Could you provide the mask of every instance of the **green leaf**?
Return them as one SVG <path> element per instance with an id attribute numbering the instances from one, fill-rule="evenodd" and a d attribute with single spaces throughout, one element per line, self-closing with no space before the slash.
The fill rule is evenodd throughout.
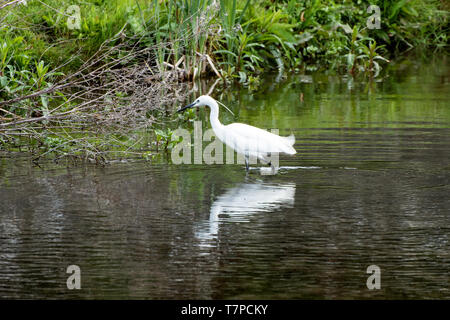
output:
<path id="1" fill-rule="evenodd" d="M 355 25 L 353 29 L 352 38 L 352 42 L 355 42 L 357 38 L 358 32 L 357 26 Z"/>
<path id="2" fill-rule="evenodd" d="M 388 63 L 391 62 L 389 60 L 381 56 L 378 55 L 373 58 L 375 61 L 375 59 L 380 60 L 382 60 Z"/>
<path id="3" fill-rule="evenodd" d="M 246 81 L 247 77 L 246 73 L 242 71 L 239 71 L 240 81 L 242 83 L 244 83 Z"/>
<path id="4" fill-rule="evenodd" d="M 297 40 L 297 44 L 301 44 L 306 42 L 313 38 L 314 36 L 310 33 L 306 31 L 307 32 L 303 32 Z"/>
<path id="5" fill-rule="evenodd" d="M 381 68 L 377 62 L 375 61 L 373 61 L 373 63 L 375 70 L 374 77 L 377 77 L 381 69 Z"/>
<path id="6" fill-rule="evenodd" d="M 273 23 L 268 27 L 268 31 L 275 34 L 281 38 L 283 40 L 287 42 L 295 42 L 296 40 L 290 29 L 295 26 L 291 24 L 281 23 Z"/>
<path id="7" fill-rule="evenodd" d="M 338 29 L 340 26 L 344 31 L 344 32 L 348 34 L 352 33 L 353 30 L 352 29 L 348 24 L 342 24 L 338 23 L 337 25 Z"/>
<path id="8" fill-rule="evenodd" d="M 350 53 L 346 55 L 347 57 L 347 66 L 349 69 L 352 68 L 355 60 L 355 55 Z"/>
<path id="9" fill-rule="evenodd" d="M 50 113 L 48 107 L 48 99 L 46 95 L 42 95 L 40 96 L 42 104 L 43 107 L 41 108 L 44 117 L 48 117 Z"/>
<path id="10" fill-rule="evenodd" d="M 404 6 L 407 0 L 401 0 L 397 2 L 396 2 L 392 8 L 390 13 L 389 18 L 390 19 L 394 18 L 398 13 L 400 9 Z"/>
<path id="11" fill-rule="evenodd" d="M 43 107 L 48 110 L 48 100 L 46 96 L 45 95 L 41 95 L 40 98 L 41 98 L 41 102 Z"/>
<path id="12" fill-rule="evenodd" d="M 24 37 L 22 36 L 17 36 L 17 38 L 16 36 L 12 42 L 13 44 L 20 43 L 24 40 Z"/>
<path id="13" fill-rule="evenodd" d="M 223 50 L 225 49 L 221 50 L 214 51 L 214 53 L 224 53 L 229 54 L 235 57 L 236 57 L 238 56 L 234 53 L 228 50 Z"/>
<path id="14" fill-rule="evenodd" d="M 3 87 L 5 87 L 8 82 L 7 80 L 9 79 L 5 76 L 1 76 L 0 79 L 0 85 Z"/>
<path id="15" fill-rule="evenodd" d="M 257 47 L 257 46 L 263 48 L 265 48 L 265 45 L 260 43 L 258 43 L 254 42 L 256 43 L 251 43 L 246 45 L 246 48 Z"/>

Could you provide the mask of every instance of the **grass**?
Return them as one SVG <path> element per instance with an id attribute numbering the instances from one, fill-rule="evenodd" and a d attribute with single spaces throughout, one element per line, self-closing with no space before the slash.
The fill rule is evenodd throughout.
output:
<path id="1" fill-rule="evenodd" d="M 302 70 L 321 66 L 338 71 L 347 64 L 340 59 L 348 53 L 346 47 L 352 44 L 352 30 L 356 26 L 359 33 L 370 42 L 377 42 L 382 50 L 379 54 L 389 58 L 401 51 L 413 48 L 448 50 L 448 15 L 444 2 L 411 0 L 387 1 L 323 1 L 313 0 L 301 1 L 209 0 L 124 0 L 66 1 L 49 0 L 44 3 L 40 1 L 28 1 L 27 5 L 18 5 L 1 11 L 3 46 L 19 48 L 18 44 L 12 42 L 19 37 L 27 49 L 22 48 L 15 62 L 20 68 L 32 71 L 24 59 L 43 61 L 52 67 L 65 64 L 61 71 L 73 72 L 105 43 L 120 33 L 140 38 L 140 45 L 162 44 L 156 53 L 157 59 L 150 64 L 156 64 L 159 72 L 172 68 L 179 62 L 178 67 L 185 72 L 183 79 L 192 79 L 219 69 L 224 77 L 241 79 L 272 69 L 277 71 Z M 381 29 L 367 30 L 367 19 L 371 16 L 366 10 L 370 4 L 379 6 L 381 15 Z M 70 28 L 75 11 L 73 7 L 79 8 L 80 21 L 76 28 Z M 7 66 L 1 59 L 1 71 Z M 119 39 L 108 44 L 115 45 Z"/>

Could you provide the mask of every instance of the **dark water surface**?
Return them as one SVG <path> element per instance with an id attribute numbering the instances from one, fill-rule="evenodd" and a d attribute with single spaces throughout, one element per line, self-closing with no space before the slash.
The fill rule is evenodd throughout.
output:
<path id="1" fill-rule="evenodd" d="M 295 133 L 297 155 L 280 158 L 280 165 L 284 167 L 277 175 L 262 175 L 254 169 L 247 177 L 242 165 L 179 165 L 139 161 L 111 164 L 105 167 L 87 166 L 69 167 L 45 162 L 39 167 L 22 158 L 1 157 L 0 163 L 0 298 L 132 298 L 145 299 L 204 298 L 208 299 L 249 298 L 289 299 L 296 298 L 450 298 L 450 75 L 446 60 L 426 66 L 406 62 L 398 65 L 384 79 L 371 83 L 321 75 L 292 77 L 278 84 L 269 77 L 258 91 L 232 90 L 215 95 L 237 112 L 236 120 L 226 113 L 220 115 L 224 123 L 239 121 L 265 128 L 278 128 L 281 134 Z M 66 267 L 77 264 L 81 270 L 81 290 L 68 290 Z M 368 290 L 366 268 L 376 264 L 381 270 L 381 290 Z"/>

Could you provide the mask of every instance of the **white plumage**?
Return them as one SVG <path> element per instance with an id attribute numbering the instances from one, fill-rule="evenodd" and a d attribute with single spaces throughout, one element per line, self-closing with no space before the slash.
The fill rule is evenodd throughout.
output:
<path id="1" fill-rule="evenodd" d="M 294 135 L 283 137 L 269 132 L 256 127 L 241 123 L 234 123 L 227 125 L 221 124 L 218 118 L 219 114 L 219 108 L 217 102 L 211 97 L 206 95 L 202 95 L 191 104 L 181 108 L 178 113 L 188 108 L 194 107 L 207 106 L 211 109 L 210 118 L 211 123 L 214 133 L 221 141 L 241 154 L 245 156 L 247 172 L 248 170 L 248 161 L 249 157 L 255 157 L 265 162 L 268 162 L 268 154 L 273 153 L 283 153 L 292 155 L 297 152 L 293 147 L 295 140 Z"/>

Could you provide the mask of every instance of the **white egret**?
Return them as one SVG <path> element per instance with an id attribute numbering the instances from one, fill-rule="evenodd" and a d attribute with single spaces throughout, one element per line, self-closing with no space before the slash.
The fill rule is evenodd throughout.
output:
<path id="1" fill-rule="evenodd" d="M 176 111 L 181 112 L 189 108 L 194 107 L 208 106 L 211 110 L 210 115 L 210 121 L 214 132 L 217 138 L 230 147 L 239 153 L 244 155 L 247 173 L 249 169 L 249 157 L 255 157 L 270 165 L 274 168 L 269 156 L 273 153 L 283 153 L 292 155 L 297 153 L 293 147 L 295 140 L 294 134 L 288 137 L 282 137 L 256 127 L 241 123 L 234 123 L 227 125 L 222 125 L 218 119 L 219 113 L 219 108 L 216 100 L 207 95 L 202 95 L 192 103 Z"/>

